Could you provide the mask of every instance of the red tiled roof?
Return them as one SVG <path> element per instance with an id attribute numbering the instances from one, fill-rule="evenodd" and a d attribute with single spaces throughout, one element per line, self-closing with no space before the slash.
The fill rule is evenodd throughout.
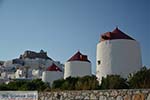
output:
<path id="1" fill-rule="evenodd" d="M 58 71 L 62 72 L 62 70 L 57 66 L 53 63 L 53 64 L 46 69 L 46 71 Z"/>
<path id="2" fill-rule="evenodd" d="M 84 55 L 82 54 L 78 51 L 76 54 L 71 57 L 68 61 L 83 61 L 90 62 L 87 57 L 87 55 Z"/>
<path id="3" fill-rule="evenodd" d="M 107 32 L 101 35 L 100 42 L 103 41 L 107 40 L 120 39 L 124 39 L 135 40 L 133 38 L 127 35 L 117 28 L 111 32 Z"/>

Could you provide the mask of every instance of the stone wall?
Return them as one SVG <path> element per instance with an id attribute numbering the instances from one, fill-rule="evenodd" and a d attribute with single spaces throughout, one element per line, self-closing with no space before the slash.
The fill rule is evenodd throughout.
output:
<path id="1" fill-rule="evenodd" d="M 121 90 L 95 90 L 87 91 L 89 90 L 85 91 L 87 90 L 79 91 L 65 91 L 49 92 L 40 92 L 39 95 L 39 100 L 150 100 L 150 89 L 125 89 Z"/>

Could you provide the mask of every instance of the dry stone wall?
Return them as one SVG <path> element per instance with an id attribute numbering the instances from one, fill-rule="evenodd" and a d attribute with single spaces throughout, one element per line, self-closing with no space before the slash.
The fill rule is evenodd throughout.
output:
<path id="1" fill-rule="evenodd" d="M 125 89 L 121 90 L 93 90 L 85 91 L 87 90 L 79 91 L 65 91 L 49 92 L 40 92 L 39 95 L 39 100 L 150 100 L 150 89 Z"/>

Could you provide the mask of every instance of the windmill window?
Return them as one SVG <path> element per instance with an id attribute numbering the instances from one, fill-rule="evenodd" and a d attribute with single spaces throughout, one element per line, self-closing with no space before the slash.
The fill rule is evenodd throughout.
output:
<path id="1" fill-rule="evenodd" d="M 99 66 L 101 63 L 101 61 L 99 60 L 97 62 Z"/>

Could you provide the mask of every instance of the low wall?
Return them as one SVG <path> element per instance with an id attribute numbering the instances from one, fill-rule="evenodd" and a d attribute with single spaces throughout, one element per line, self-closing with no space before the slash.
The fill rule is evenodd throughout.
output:
<path id="1" fill-rule="evenodd" d="M 121 90 L 91 90 L 87 91 L 89 90 L 77 91 L 65 91 L 49 92 L 40 92 L 39 95 L 39 100 L 150 100 L 150 89 L 125 89 Z"/>

